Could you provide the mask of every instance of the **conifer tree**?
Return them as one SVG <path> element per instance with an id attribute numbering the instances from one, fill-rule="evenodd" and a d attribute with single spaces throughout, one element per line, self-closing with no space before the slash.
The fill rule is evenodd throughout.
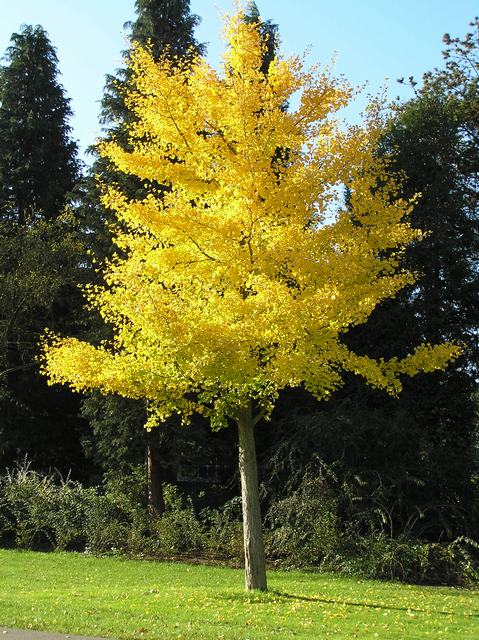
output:
<path id="1" fill-rule="evenodd" d="M 474 29 L 462 40 L 445 35 L 444 67 L 425 74 L 422 85 L 415 85 L 416 97 L 399 106 L 379 149 L 393 158 L 392 168 L 405 174 L 403 192 L 406 197 L 416 192 L 422 193 L 410 220 L 413 226 L 427 233 L 424 242 L 413 244 L 405 254 L 407 267 L 421 275 L 413 286 L 406 288 L 394 301 L 388 302 L 372 320 L 369 330 L 365 334 L 369 352 L 378 353 L 378 346 L 372 346 L 373 336 L 383 335 L 382 350 L 396 351 L 398 347 L 397 326 L 402 326 L 403 345 L 410 345 L 419 339 L 452 340 L 463 345 L 463 356 L 445 371 L 418 378 L 414 384 L 408 384 L 389 420 L 394 416 L 397 430 L 417 434 L 422 446 L 408 453 L 410 476 L 424 483 L 420 492 L 417 485 L 409 487 L 408 502 L 416 504 L 426 515 L 419 524 L 433 539 L 440 536 L 452 538 L 473 530 L 473 477 L 476 472 L 474 443 L 477 426 L 476 400 L 479 359 L 478 327 L 479 323 L 479 183 L 478 179 L 479 103 L 479 23 L 476 18 L 470 25 Z M 398 468 L 404 458 L 398 458 Z"/>
<path id="2" fill-rule="evenodd" d="M 174 451 L 168 450 L 169 446 L 178 449 L 173 443 L 179 439 L 186 445 L 177 428 L 169 429 L 162 438 L 159 431 L 149 435 L 143 428 L 145 417 L 145 404 L 143 400 L 133 401 L 111 395 L 107 398 L 91 393 L 82 403 L 82 413 L 92 426 L 92 434 L 88 448 L 91 454 L 103 468 L 109 469 L 112 465 L 120 471 L 133 462 L 141 462 L 138 453 L 145 450 L 148 469 L 149 502 L 152 513 L 162 512 L 163 506 L 161 487 L 161 478 L 176 461 Z M 176 56 L 183 58 L 204 52 L 204 47 L 195 40 L 194 30 L 201 19 L 190 11 L 190 0 L 135 0 L 136 20 L 125 24 L 130 33 L 130 47 L 123 52 L 124 66 L 117 70 L 116 74 L 107 76 L 100 117 L 103 126 L 105 139 L 114 140 L 124 148 L 129 149 L 127 129 L 135 117 L 125 101 L 126 93 L 131 86 L 131 73 L 128 64 L 135 43 L 148 45 L 155 59 L 163 54 L 174 60 Z M 139 197 L 145 194 L 143 183 L 133 176 L 124 176 L 108 159 L 97 156 L 83 187 L 82 208 L 86 223 L 92 232 L 90 236 L 90 249 L 100 263 L 106 256 L 110 256 L 114 250 L 112 242 L 110 225 L 113 221 L 111 214 L 101 203 L 101 193 L 97 181 L 99 176 L 103 184 L 120 184 L 123 190 L 132 196 Z M 117 443 L 118 455 L 112 455 L 110 442 Z M 95 324 L 92 331 L 103 335 L 104 330 Z M 120 452 L 130 451 L 122 464 Z M 160 439 L 163 453 L 160 460 L 159 451 Z"/>
<path id="3" fill-rule="evenodd" d="M 126 473 L 129 465 L 141 461 L 141 450 L 146 451 L 150 511 L 155 515 L 164 509 L 161 488 L 162 479 L 174 480 L 180 460 L 199 467 L 201 451 L 210 451 L 213 460 L 228 461 L 234 469 L 234 459 L 228 456 L 231 436 L 227 433 L 215 434 L 214 440 L 200 421 L 189 427 L 188 432 L 172 419 L 165 428 L 146 433 L 143 427 L 146 413 L 144 401 L 135 401 L 113 395 L 106 397 L 94 392 L 88 395 L 82 403 L 82 415 L 88 420 L 92 430 L 91 438 L 84 440 L 89 456 L 105 469 Z M 124 25 L 130 29 L 130 42 L 148 45 L 154 58 L 158 58 L 163 54 L 173 59 L 177 56 L 187 59 L 205 52 L 205 47 L 194 39 L 194 29 L 200 21 L 199 17 L 190 13 L 190 2 L 182 0 L 140 0 L 136 3 L 137 19 Z M 123 191 L 137 198 L 143 197 L 146 193 L 142 182 L 132 175 L 125 176 L 106 158 L 96 157 L 83 199 L 83 207 L 90 210 L 89 219 L 95 232 L 91 237 L 94 244 L 91 248 L 99 261 L 114 251 L 108 224 L 112 222 L 110 212 L 102 206 L 96 176 L 100 176 L 103 183 L 119 183 Z M 124 52 L 125 66 L 114 75 L 108 76 L 102 103 L 101 119 L 106 139 L 114 139 L 125 148 L 129 148 L 127 129 L 135 117 L 125 101 L 125 93 L 131 85 L 131 71 L 127 65 L 132 49 Z M 275 54 L 278 44 L 278 28 L 269 20 L 263 21 L 255 3 L 250 1 L 244 16 L 245 22 L 257 24 L 266 44 L 262 69 L 265 73 Z"/>
<path id="4" fill-rule="evenodd" d="M 80 170 L 76 144 L 71 138 L 69 119 L 71 115 L 70 102 L 58 80 L 58 62 L 55 50 L 42 26 L 25 26 L 20 33 L 14 33 L 0 75 L 0 408 L 1 461 L 8 465 L 16 457 L 28 454 L 43 466 L 54 465 L 66 470 L 80 461 L 81 449 L 76 434 L 78 405 L 58 390 L 47 389 L 39 375 L 35 359 L 39 337 L 47 321 L 62 327 L 79 299 L 75 282 L 83 278 L 78 270 L 80 245 L 75 219 L 65 213 L 69 193 L 78 179 Z"/>
<path id="5" fill-rule="evenodd" d="M 270 20 L 263 20 L 256 3 L 252 0 L 247 4 L 244 14 L 244 20 L 246 24 L 253 24 L 257 26 L 260 34 L 265 44 L 263 56 L 263 61 L 261 71 L 266 75 L 268 71 L 269 67 L 278 51 L 279 43 L 279 39 L 278 26 Z"/>
<path id="6" fill-rule="evenodd" d="M 58 81 L 58 61 L 55 51 L 42 27 L 26 26 L 20 33 L 12 34 L 12 43 L 7 51 L 6 63 L 0 70 L 0 219 L 15 221 L 21 225 L 33 215 L 47 220 L 60 216 L 66 201 L 66 194 L 71 191 L 79 176 L 79 167 L 76 143 L 71 140 L 71 128 L 68 122 L 71 115 L 70 100 L 65 97 L 63 88 Z"/>

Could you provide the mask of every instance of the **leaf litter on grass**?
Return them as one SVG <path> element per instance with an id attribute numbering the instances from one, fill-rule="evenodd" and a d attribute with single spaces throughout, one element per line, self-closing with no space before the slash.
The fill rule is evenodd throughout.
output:
<path id="1" fill-rule="evenodd" d="M 93 558 L 71 553 L 39 554 L 24 552 L 0 551 L 0 624 L 44 629 L 129 640 L 142 638 L 146 640 L 247 640 L 274 638 L 302 640 L 320 638 L 373 638 L 390 639 L 437 638 L 478 640 L 479 594 L 473 591 L 412 586 L 315 573 L 271 571 L 269 577 L 270 589 L 267 593 L 243 591 L 243 572 L 232 569 L 108 558 Z"/>

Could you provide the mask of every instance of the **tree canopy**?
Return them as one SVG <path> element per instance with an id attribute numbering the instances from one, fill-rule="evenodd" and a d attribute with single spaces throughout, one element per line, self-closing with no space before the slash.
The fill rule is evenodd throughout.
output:
<path id="1" fill-rule="evenodd" d="M 249 397 L 266 406 L 280 388 L 304 383 L 318 398 L 329 395 L 340 383 L 339 368 L 356 371 L 373 384 L 396 392 L 400 388 L 398 374 L 441 366 L 458 349 L 449 345 L 423 346 L 404 360 L 377 361 L 356 356 L 341 343 L 340 336 L 348 327 L 365 321 L 380 299 L 393 295 L 414 277 L 396 266 L 403 247 L 421 233 L 412 229 L 406 218 L 414 203 L 393 197 L 398 184 L 390 178 L 379 188 L 377 179 L 385 177 L 386 165 L 372 156 L 379 133 L 374 120 L 361 130 L 355 128 L 343 133 L 327 116 L 348 102 L 352 89 L 324 73 L 303 71 L 300 58 L 274 60 L 266 77 L 261 71 L 264 45 L 255 27 L 234 19 L 231 24 L 223 78 L 198 57 L 193 64 L 174 65 L 166 56 L 156 64 L 149 51 L 138 47 L 132 61 L 136 90 L 130 93 L 129 103 L 139 119 L 130 128 L 131 153 L 113 142 L 102 145 L 102 150 L 123 172 L 171 185 L 171 192 L 158 198 L 153 190 L 143 201 L 130 201 L 113 187 L 106 191 L 104 201 L 128 227 L 115 241 L 129 258 L 111 260 L 106 272 L 108 286 L 90 289 L 88 298 L 117 329 L 113 349 L 68 340 L 47 347 L 47 369 L 53 380 L 67 381 L 78 389 L 94 386 L 124 394 L 152 399 L 152 411 L 162 418 L 175 409 L 183 412 L 208 405 L 219 424 Z M 334 185 L 349 184 L 353 215 L 344 210 L 333 224 L 322 224 L 334 197 Z M 304 91 L 299 109 L 288 114 L 281 107 L 300 87 Z M 277 148 L 288 149 L 288 162 L 271 163 Z M 197 402 L 187 398 L 190 393 L 200 393 Z"/>

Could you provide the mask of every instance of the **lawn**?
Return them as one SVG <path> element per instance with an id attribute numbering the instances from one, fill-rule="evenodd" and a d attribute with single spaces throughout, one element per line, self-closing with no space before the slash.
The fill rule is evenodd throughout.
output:
<path id="1" fill-rule="evenodd" d="M 246 593 L 243 589 L 243 571 L 219 567 L 95 557 L 71 553 L 42 553 L 0 550 L 0 625 L 92 635 L 121 639 L 168 640 L 172 639 L 259 640 L 265 638 L 294 639 L 345 638 L 414 639 L 418 638 L 477 639 L 479 635 L 479 592 L 449 588 L 419 587 L 326 574 L 269 571 L 269 593 Z"/>

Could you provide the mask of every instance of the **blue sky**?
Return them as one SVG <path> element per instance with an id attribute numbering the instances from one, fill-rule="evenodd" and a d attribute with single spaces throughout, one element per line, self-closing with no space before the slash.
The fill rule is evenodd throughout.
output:
<path id="1" fill-rule="evenodd" d="M 468 29 L 468 23 L 478 12 L 477 0 L 295 0 L 256 0 L 262 16 L 278 24 L 284 53 L 302 52 L 309 47 L 308 61 L 327 63 L 336 51 L 336 69 L 356 85 L 368 82 L 368 91 L 376 93 L 388 77 L 389 97 L 410 95 L 409 90 L 396 84 L 397 77 L 413 75 L 419 79 L 423 72 L 441 64 L 442 35 L 446 32 L 463 37 Z M 0 28 L 0 53 L 7 49 L 12 32 L 19 31 L 21 24 L 41 24 L 47 31 L 59 57 L 62 83 L 72 101 L 74 137 L 79 140 L 82 152 L 100 133 L 98 115 L 105 75 L 115 70 L 121 63 L 121 52 L 126 45 L 123 23 L 134 18 L 134 0 L 0 0 L 1 17 Z M 233 11 L 233 0 L 191 0 L 192 11 L 203 17 L 196 38 L 208 43 L 209 59 L 217 65 L 222 48 L 220 38 L 222 13 Z M 357 117 L 353 110 L 350 117 Z"/>

